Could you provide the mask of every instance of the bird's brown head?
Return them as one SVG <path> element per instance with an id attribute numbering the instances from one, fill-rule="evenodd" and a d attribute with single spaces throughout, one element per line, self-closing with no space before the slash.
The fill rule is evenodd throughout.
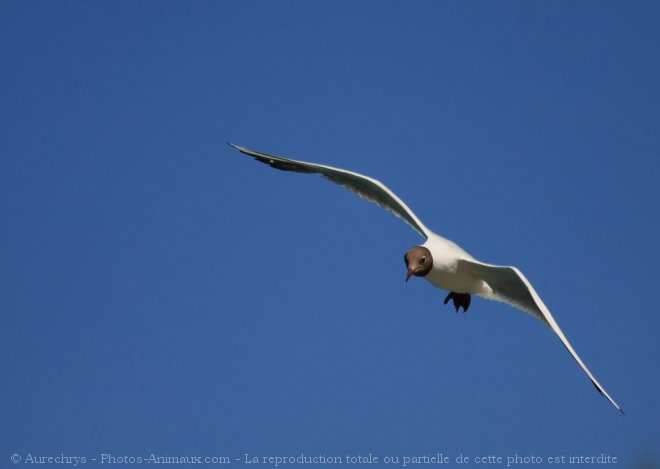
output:
<path id="1" fill-rule="evenodd" d="M 407 252 L 404 256 L 404 261 L 407 267 L 406 282 L 413 275 L 420 277 L 426 276 L 432 268 L 433 260 L 431 253 L 426 247 L 420 246 L 416 246 L 407 251 Z"/>

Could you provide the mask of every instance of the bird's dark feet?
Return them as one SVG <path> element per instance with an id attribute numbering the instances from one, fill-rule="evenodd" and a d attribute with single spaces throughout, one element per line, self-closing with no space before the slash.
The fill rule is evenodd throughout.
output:
<path id="1" fill-rule="evenodd" d="M 450 292 L 444 301 L 445 306 L 451 298 L 457 313 L 462 306 L 465 314 L 469 308 L 471 302 L 471 298 L 470 294 L 466 293 L 462 293 Z"/>

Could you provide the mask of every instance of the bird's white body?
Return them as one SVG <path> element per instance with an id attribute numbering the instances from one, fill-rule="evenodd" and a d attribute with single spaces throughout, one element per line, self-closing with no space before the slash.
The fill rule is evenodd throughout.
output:
<path id="1" fill-rule="evenodd" d="M 464 260 L 475 261 L 473 257 L 455 243 L 432 232 L 428 232 L 429 236 L 426 242 L 422 246 L 427 248 L 431 252 L 433 259 L 433 264 L 431 270 L 425 277 L 431 284 L 439 288 L 452 292 L 474 294 L 484 296 L 491 294 L 492 291 L 488 284 L 463 267 L 459 261 Z"/>
<path id="2" fill-rule="evenodd" d="M 384 208 L 405 221 L 427 241 L 423 245 L 431 254 L 433 264 L 425 277 L 433 286 L 458 294 L 474 294 L 489 299 L 504 302 L 532 315 L 540 320 L 554 332 L 600 393 L 604 396 L 621 412 L 621 409 L 600 384 L 582 361 L 565 336 L 547 307 L 526 277 L 516 267 L 492 265 L 477 260 L 456 244 L 434 233 L 428 229 L 407 205 L 395 194 L 382 183 L 372 178 L 353 172 L 329 166 L 284 158 L 254 151 L 237 145 L 229 144 L 239 151 L 277 169 L 305 173 L 317 173 L 331 181 L 347 188 L 359 196 Z"/>

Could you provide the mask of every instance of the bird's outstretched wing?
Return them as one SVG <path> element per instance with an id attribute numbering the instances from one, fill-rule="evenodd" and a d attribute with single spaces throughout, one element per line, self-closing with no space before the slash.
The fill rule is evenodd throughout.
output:
<path id="1" fill-rule="evenodd" d="M 430 232 L 407 205 L 395 194 L 383 184 L 377 180 L 354 172 L 328 166 L 289 159 L 258 152 L 250 149 L 229 143 L 229 145 L 241 152 L 254 158 L 261 163 L 267 164 L 274 168 L 287 171 L 306 173 L 317 173 L 331 181 L 343 186 L 361 197 L 386 209 L 407 223 L 424 238 L 428 238 Z"/>
<path id="2" fill-rule="evenodd" d="M 607 398 L 619 411 L 623 413 L 622 409 L 612 398 L 600 384 L 586 366 L 573 348 L 550 312 L 528 280 L 516 267 L 490 265 L 474 260 L 460 260 L 461 266 L 488 284 L 492 290 L 491 294 L 482 296 L 507 303 L 524 311 L 538 318 L 554 331 L 565 347 L 587 375 L 600 394 Z"/>

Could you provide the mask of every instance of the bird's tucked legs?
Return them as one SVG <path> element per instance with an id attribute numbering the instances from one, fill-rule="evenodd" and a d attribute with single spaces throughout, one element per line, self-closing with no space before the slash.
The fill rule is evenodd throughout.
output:
<path id="1" fill-rule="evenodd" d="M 471 298 L 470 294 L 466 293 L 462 293 L 450 292 L 444 300 L 445 306 L 451 298 L 457 313 L 459 310 L 461 306 L 465 313 L 469 309 Z"/>

